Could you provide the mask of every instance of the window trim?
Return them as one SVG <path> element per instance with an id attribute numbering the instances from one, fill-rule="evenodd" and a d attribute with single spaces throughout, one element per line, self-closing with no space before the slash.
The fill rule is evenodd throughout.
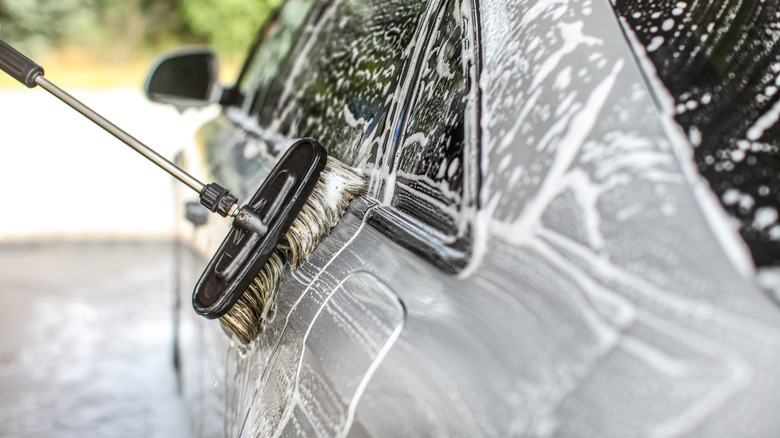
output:
<path id="1" fill-rule="evenodd" d="M 464 149 L 463 176 L 463 195 L 461 201 L 459 222 L 463 221 L 464 231 L 456 235 L 445 234 L 421 219 L 412 216 L 391 205 L 392 197 L 385 194 L 385 201 L 367 211 L 363 220 L 392 240 L 402 245 L 447 273 L 456 274 L 466 267 L 471 258 L 473 244 L 472 229 L 480 203 L 481 170 L 480 166 L 481 148 L 481 92 L 479 86 L 479 79 L 482 68 L 481 38 L 478 9 L 478 0 L 467 0 L 472 10 L 464 29 L 464 40 L 470 44 L 470 66 L 467 80 L 469 87 L 464 115 L 464 141 L 469 146 Z M 437 12 L 448 6 L 448 0 L 442 0 L 430 6 L 426 12 L 425 23 L 421 22 L 421 26 L 428 26 L 427 35 L 433 34 Z M 404 126 L 414 97 L 408 92 L 394 119 L 400 119 Z M 416 64 L 409 69 L 402 81 L 407 84 L 418 79 L 421 69 L 422 56 L 418 56 Z M 383 165 L 390 173 L 389 183 L 393 184 L 392 193 L 396 193 L 399 184 L 396 180 L 397 170 L 394 161 Z M 391 157 L 395 157 L 402 143 L 401 138 L 393 138 Z M 415 52 L 421 53 L 425 47 L 416 47 Z M 385 182 L 378 192 L 386 191 Z M 413 54 L 409 62 L 415 58 Z"/>

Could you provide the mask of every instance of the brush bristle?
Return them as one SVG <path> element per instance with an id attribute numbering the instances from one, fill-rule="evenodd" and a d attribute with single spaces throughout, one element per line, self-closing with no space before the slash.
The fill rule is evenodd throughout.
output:
<path id="1" fill-rule="evenodd" d="M 272 311 L 282 278 L 285 263 L 289 262 L 292 270 L 299 267 L 311 253 L 323 237 L 327 235 L 343 215 L 350 202 L 364 191 L 365 183 L 363 175 L 356 170 L 328 156 L 327 165 L 320 176 L 314 189 L 287 232 L 280 241 L 271 257 L 233 307 L 219 319 L 224 327 L 234 334 L 243 344 L 247 344 L 256 338 L 263 329 Z"/>
<path id="2" fill-rule="evenodd" d="M 287 259 L 293 268 L 299 267 L 311 253 L 323 237 L 327 235 L 343 215 L 350 202 L 361 193 L 364 187 L 364 178 L 353 169 L 334 159 L 328 158 L 328 162 L 317 183 L 315 188 L 300 212 L 278 245 L 287 255 Z"/>
<path id="3" fill-rule="evenodd" d="M 267 318 L 269 310 L 277 295 L 284 267 L 284 254 L 277 248 L 235 304 L 226 314 L 219 318 L 224 327 L 236 335 L 242 343 L 247 344 L 262 330 L 264 322 Z"/>

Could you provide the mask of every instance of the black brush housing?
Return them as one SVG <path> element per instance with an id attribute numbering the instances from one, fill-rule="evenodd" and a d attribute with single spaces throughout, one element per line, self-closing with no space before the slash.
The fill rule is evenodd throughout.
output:
<path id="1" fill-rule="evenodd" d="M 211 319 L 217 318 L 228 312 L 240 297 L 269 258 L 280 240 L 297 216 L 311 194 L 327 162 L 327 153 L 324 147 L 311 137 L 297 141 L 288 149 L 251 199 L 236 215 L 232 228 L 207 266 L 196 286 L 193 295 L 193 307 L 198 314 Z"/>

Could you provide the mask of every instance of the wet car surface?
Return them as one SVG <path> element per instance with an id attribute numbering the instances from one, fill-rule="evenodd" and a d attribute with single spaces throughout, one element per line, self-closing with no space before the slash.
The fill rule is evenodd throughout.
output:
<path id="1" fill-rule="evenodd" d="M 780 427 L 772 411 L 780 388 L 780 312 L 774 300 L 778 285 L 772 271 L 780 259 L 771 230 L 777 225 L 764 212 L 758 240 L 750 240 L 753 212 L 742 218 L 731 209 L 727 188 L 706 176 L 707 154 L 722 147 L 698 120 L 699 138 L 679 113 L 669 112 L 654 69 L 667 80 L 652 49 L 664 46 L 641 34 L 642 26 L 675 32 L 664 13 L 692 17 L 702 5 L 683 2 L 652 2 L 638 6 L 608 1 L 460 2 L 342 2 L 289 1 L 265 28 L 219 117 L 201 129 L 198 150 L 183 153 L 182 163 L 211 175 L 244 199 L 252 194 L 292 138 L 316 137 L 334 157 L 367 173 L 368 189 L 301 268 L 285 272 L 273 317 L 255 342 L 243 347 L 212 322 L 196 318 L 186 304 L 199 271 L 225 234 L 225 223 L 196 227 L 182 222 L 180 360 L 184 392 L 201 435 L 250 436 L 769 436 Z M 770 147 L 754 175 L 776 180 L 776 96 L 736 117 L 743 126 L 768 126 L 744 135 Z M 773 31 L 778 20 L 755 1 L 723 5 L 711 19 L 714 28 L 758 11 Z M 776 79 L 777 42 L 767 37 L 761 74 L 763 82 Z M 777 207 L 776 185 L 767 184 L 764 207 Z"/>
<path id="2" fill-rule="evenodd" d="M 772 42 L 772 36 L 777 30 L 778 5 L 759 2 L 685 5 L 681 7 L 664 7 L 663 3 L 635 9 L 630 2 L 616 1 L 615 8 L 638 50 L 646 53 L 667 93 L 663 98 L 664 109 L 682 128 L 694 146 L 694 160 L 698 171 L 706 179 L 728 213 L 739 220 L 741 233 L 757 266 L 776 266 L 780 247 L 780 226 L 777 222 L 780 199 L 780 153 L 778 149 L 778 116 L 780 109 L 777 91 L 780 84 L 780 47 Z"/>

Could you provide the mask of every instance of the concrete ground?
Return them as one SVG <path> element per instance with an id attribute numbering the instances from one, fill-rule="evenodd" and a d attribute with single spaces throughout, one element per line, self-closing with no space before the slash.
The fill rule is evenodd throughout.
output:
<path id="1" fill-rule="evenodd" d="M 0 244 L 0 436 L 27 437 L 185 437 L 190 435 L 189 423 L 178 395 L 172 362 L 173 248 L 170 243 L 92 243 Z"/>
<path id="2" fill-rule="evenodd" d="M 179 398 L 171 362 L 172 347 L 173 249 L 165 243 L 121 243 L 143 241 L 170 241 L 174 222 L 171 190 L 176 181 L 117 140 L 39 88 L 30 90 L 21 86 L 0 89 L 0 321 L 0 437 L 190 437 L 189 425 Z M 217 107 L 179 114 L 172 108 L 148 102 L 137 88 L 67 91 L 170 160 L 180 148 L 190 147 L 195 129 L 218 113 Z"/>

